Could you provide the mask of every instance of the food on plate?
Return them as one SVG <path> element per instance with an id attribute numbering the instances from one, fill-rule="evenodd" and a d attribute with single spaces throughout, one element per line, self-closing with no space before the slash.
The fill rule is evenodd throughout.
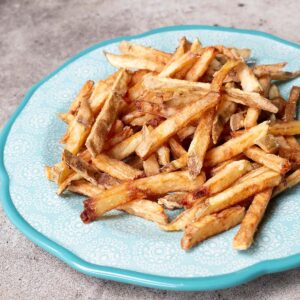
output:
<path id="1" fill-rule="evenodd" d="M 68 127 L 60 141 L 63 145 L 62 160 L 53 166 L 45 166 L 46 177 L 57 184 L 59 195 L 68 192 L 76 193 L 87 197 L 80 217 L 85 224 L 100 219 L 103 215 L 114 209 L 154 222 L 164 231 L 183 231 L 181 246 L 185 251 L 207 239 L 241 224 L 233 240 L 233 249 L 246 250 L 251 246 L 271 200 L 277 195 L 294 186 L 300 182 L 300 145 L 296 137 L 300 132 L 300 122 L 296 118 L 300 87 L 294 85 L 286 102 L 281 95 L 276 80 L 288 80 L 300 76 L 300 71 L 288 72 L 284 70 L 286 63 L 248 65 L 248 60 L 251 56 L 251 50 L 219 45 L 204 46 L 199 40 L 189 41 L 183 36 L 174 52 L 167 52 L 123 40 L 119 45 L 120 54 L 104 52 L 107 61 L 118 69 L 107 78 L 96 81 L 86 81 L 67 111 L 57 115 Z M 167 210 L 182 210 L 170 221 Z"/>

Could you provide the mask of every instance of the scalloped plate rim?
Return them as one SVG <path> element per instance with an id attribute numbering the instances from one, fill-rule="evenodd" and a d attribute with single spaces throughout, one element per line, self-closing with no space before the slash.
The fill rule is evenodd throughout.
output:
<path id="1" fill-rule="evenodd" d="M 217 276 L 185 278 L 179 277 L 171 277 L 148 274 L 112 267 L 102 266 L 86 262 L 62 246 L 49 239 L 31 226 L 19 213 L 15 207 L 9 193 L 9 178 L 4 165 L 4 148 L 12 125 L 37 89 L 61 70 L 80 57 L 100 47 L 126 39 L 126 40 L 135 39 L 163 32 L 171 31 L 192 30 L 205 30 L 230 32 L 260 36 L 295 48 L 300 49 L 300 45 L 261 31 L 223 27 L 215 27 L 204 25 L 179 25 L 177 26 L 169 26 L 151 30 L 141 34 L 114 38 L 96 44 L 80 52 L 68 60 L 54 71 L 30 88 L 20 104 L 4 126 L 0 136 L 0 194 L 2 201 L 4 211 L 12 223 L 31 241 L 78 271 L 87 275 L 119 282 L 160 289 L 182 291 L 197 291 L 221 289 L 236 286 L 254 279 L 265 274 L 273 273 L 295 268 L 300 266 L 300 253 L 279 259 L 265 260 L 235 272 Z"/>

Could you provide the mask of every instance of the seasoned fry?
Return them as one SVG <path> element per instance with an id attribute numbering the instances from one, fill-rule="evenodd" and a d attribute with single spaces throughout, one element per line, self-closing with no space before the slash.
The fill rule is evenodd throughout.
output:
<path id="1" fill-rule="evenodd" d="M 200 173 L 203 165 L 204 158 L 211 140 L 211 134 L 212 124 L 214 117 L 214 108 L 208 111 L 201 117 L 193 138 L 188 150 L 188 155 L 187 164 L 189 169 L 190 175 L 194 178 Z"/>
<path id="2" fill-rule="evenodd" d="M 254 235 L 258 227 L 258 226 L 262 219 L 266 210 L 268 204 L 271 198 L 272 192 L 272 187 L 264 191 L 257 194 L 254 198 L 241 224 L 240 228 L 238 232 L 235 236 L 233 241 L 233 245 L 234 249 L 240 250 L 244 250 L 248 249 L 251 245 L 253 241 Z"/>
<path id="3" fill-rule="evenodd" d="M 204 49 L 203 50 L 201 54 L 201 55 L 197 61 L 187 73 L 185 77 L 187 79 L 185 80 L 194 81 L 198 81 L 204 74 L 208 68 L 210 64 L 216 55 L 217 53 L 215 48 L 213 47 L 209 47 Z"/>
<path id="4" fill-rule="evenodd" d="M 290 170 L 291 166 L 288 160 L 280 157 L 276 155 L 264 152 L 264 151 L 259 148 L 255 146 L 252 146 L 244 151 L 245 155 L 252 160 L 265 166 L 281 174 L 284 174 Z"/>
<path id="5" fill-rule="evenodd" d="M 236 207 L 228 208 L 221 212 L 206 216 L 196 222 L 189 224 L 185 230 L 184 236 L 181 241 L 181 246 L 184 250 L 188 250 L 196 244 L 210 237 L 222 232 L 226 231 L 235 226 L 239 224 L 243 219 L 245 215 L 245 208 L 240 206 L 234 206 Z"/>
<path id="6" fill-rule="evenodd" d="M 177 131 L 187 125 L 198 117 L 204 112 L 209 109 L 215 106 L 219 100 L 219 94 L 215 93 L 210 93 L 201 99 L 202 100 L 191 105 L 186 106 L 175 115 L 166 120 L 153 130 L 143 143 L 142 143 L 136 148 L 136 152 L 142 159 L 146 159 L 172 136 L 176 134 Z"/>
<path id="7" fill-rule="evenodd" d="M 136 57 L 132 55 L 117 55 L 110 53 L 104 52 L 105 55 L 110 64 L 118 68 L 131 69 L 144 69 L 146 70 L 160 72 L 164 68 L 164 64 L 160 62 L 147 59 L 139 57 Z"/>
<path id="8" fill-rule="evenodd" d="M 298 120 L 292 120 L 294 121 L 280 122 L 278 121 L 270 125 L 269 132 L 270 133 L 276 136 L 281 135 L 283 136 L 298 135 L 300 134 L 300 121 Z"/>
<path id="9" fill-rule="evenodd" d="M 118 209 L 122 210 L 128 213 L 156 223 L 160 225 L 163 225 L 168 223 L 168 218 L 164 211 L 163 207 L 157 203 L 150 200 L 142 199 L 140 200 L 134 200 L 124 204 L 118 207 Z"/>
<path id="10" fill-rule="evenodd" d="M 188 172 L 173 172 L 175 173 L 160 174 L 146 178 L 137 179 L 131 182 L 127 182 L 103 192 L 96 197 L 85 200 L 84 205 L 84 210 L 81 214 L 81 218 L 84 223 L 88 223 L 100 217 L 106 212 L 135 199 L 139 199 L 144 198 L 148 195 L 159 195 L 174 191 L 192 191 L 204 182 L 205 178 L 204 174 L 202 172 L 196 179 L 192 180 L 189 177 Z"/>
<path id="11" fill-rule="evenodd" d="M 300 93 L 300 87 L 296 86 L 293 86 L 290 93 L 289 98 L 286 104 L 283 119 L 285 121 L 289 121 L 293 120 L 296 116 L 296 109 L 297 103 L 299 99 Z"/>
<path id="12" fill-rule="evenodd" d="M 161 51 L 155 49 L 150 47 L 146 47 L 127 41 L 122 41 L 119 45 L 119 47 L 120 51 L 124 54 L 133 56 L 147 59 L 151 61 L 160 63 L 165 64 L 171 59 L 172 55 L 172 54 Z"/>
<path id="13" fill-rule="evenodd" d="M 241 153 L 246 149 L 253 145 L 256 140 L 267 134 L 269 126 L 267 122 L 263 122 L 247 131 L 241 135 L 230 140 L 223 144 L 208 151 L 205 158 L 205 166 L 213 166 L 221 162 L 229 159 Z"/>
<path id="14" fill-rule="evenodd" d="M 143 176 L 143 172 L 134 168 L 123 162 L 116 159 L 111 158 L 108 156 L 104 154 L 100 154 L 93 158 L 92 157 L 92 162 L 95 167 L 99 170 L 106 173 L 115 178 L 122 180 L 130 180 L 138 178 L 142 176 Z"/>
<path id="15" fill-rule="evenodd" d="M 157 155 L 158 161 L 161 166 L 163 166 L 167 165 L 170 161 L 170 150 L 168 146 L 164 145 L 157 150 Z"/>

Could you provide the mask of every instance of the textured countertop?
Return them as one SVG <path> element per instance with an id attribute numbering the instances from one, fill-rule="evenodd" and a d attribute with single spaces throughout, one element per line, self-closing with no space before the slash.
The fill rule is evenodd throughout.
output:
<path id="1" fill-rule="evenodd" d="M 68 58 L 89 46 L 98 42 L 118 36 L 134 34 L 162 26 L 178 24 L 199 24 L 216 25 L 263 30 L 300 44 L 299 19 L 295 14 L 300 8 L 300 1 L 262 1 L 258 0 L 250 1 L 239 0 L 223 1 L 204 0 L 166 1 L 159 0 L 151 1 L 109 0 L 95 1 L 61 1 L 57 0 L 41 1 L 18 1 L 0 0 L 0 117 L 0 128 L 18 105 L 26 92 L 31 86 L 57 67 Z M 155 299 L 290 299 L 300 299 L 300 269 L 265 276 L 238 287 L 213 292 L 183 293 L 167 292 L 111 282 L 82 275 L 28 241 L 8 220 L 0 206 L 0 299 Z"/>

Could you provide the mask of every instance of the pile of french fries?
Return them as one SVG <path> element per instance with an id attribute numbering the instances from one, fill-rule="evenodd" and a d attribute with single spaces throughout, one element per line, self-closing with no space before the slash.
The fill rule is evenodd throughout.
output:
<path id="1" fill-rule="evenodd" d="M 121 54 L 104 53 L 109 63 L 116 67 L 117 71 L 104 80 L 86 82 L 71 105 L 68 112 L 59 114 L 59 118 L 67 124 L 67 130 L 60 142 L 64 145 L 61 161 L 52 167 L 46 166 L 46 177 L 58 185 L 57 193 L 61 195 L 66 190 L 87 196 L 81 218 L 85 224 L 100 218 L 104 214 L 115 209 L 155 222 L 164 231 L 183 231 L 182 248 L 187 250 L 206 239 L 241 224 L 233 242 L 234 249 L 245 250 L 251 246 L 256 231 L 263 217 L 270 199 L 300 182 L 300 146 L 295 136 L 300 134 L 300 121 L 295 120 L 300 88 L 296 86 L 292 88 L 287 102 L 283 98 L 275 82 L 290 79 L 300 76 L 300 71 L 284 72 L 285 63 L 258 65 L 247 64 L 252 52 L 248 49 L 241 49 L 219 45 L 203 47 L 198 38 L 191 42 L 183 37 L 174 53 L 167 53 L 127 41 L 121 42 L 119 46 Z M 170 222 L 165 210 L 184 209 Z"/>

